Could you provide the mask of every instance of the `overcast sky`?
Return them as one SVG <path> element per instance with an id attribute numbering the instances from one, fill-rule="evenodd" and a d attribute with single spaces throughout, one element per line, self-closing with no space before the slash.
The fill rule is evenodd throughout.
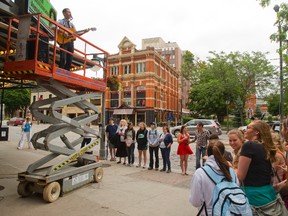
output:
<path id="1" fill-rule="evenodd" d="M 89 32 L 82 36 L 111 54 L 117 53 L 119 44 L 125 35 L 135 44 L 137 49 L 141 49 L 143 38 L 162 37 L 165 42 L 176 42 L 182 50 L 188 50 L 205 61 L 209 51 L 224 51 L 227 53 L 233 51 L 249 52 L 254 51 L 270 52 L 269 58 L 278 58 L 276 51 L 278 44 L 270 41 L 269 36 L 278 30 L 274 25 L 277 16 L 272 7 L 277 3 L 285 2 L 280 0 L 271 0 L 271 5 L 263 9 L 256 0 L 151 0 L 140 1 L 134 0 L 104 0 L 100 1 L 94 0 L 50 0 L 58 12 L 58 19 L 62 18 L 62 9 L 66 7 L 71 9 L 74 20 L 77 30 L 93 27 L 97 28 L 97 32 Z"/>

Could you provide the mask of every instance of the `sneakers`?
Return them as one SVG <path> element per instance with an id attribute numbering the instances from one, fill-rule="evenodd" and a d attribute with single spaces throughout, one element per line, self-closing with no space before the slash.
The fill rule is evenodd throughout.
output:
<path id="1" fill-rule="evenodd" d="M 154 168 L 150 167 L 149 166 L 148 170 L 152 170 Z"/>
<path id="2" fill-rule="evenodd" d="M 169 169 L 168 168 L 167 173 L 171 173 L 171 169 Z"/>
<path id="3" fill-rule="evenodd" d="M 160 172 L 165 172 L 167 170 L 165 169 L 161 169 Z"/>
<path id="4" fill-rule="evenodd" d="M 156 171 L 160 170 L 158 169 L 160 168 L 155 168 Z"/>
<path id="5" fill-rule="evenodd" d="M 17 148 L 18 150 L 22 150 L 22 148 L 18 147 Z"/>

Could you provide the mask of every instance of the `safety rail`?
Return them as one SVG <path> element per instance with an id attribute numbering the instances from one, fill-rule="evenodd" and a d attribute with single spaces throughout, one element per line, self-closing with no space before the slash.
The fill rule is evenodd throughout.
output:
<path id="1" fill-rule="evenodd" d="M 108 66 L 107 61 L 108 52 L 107 52 L 95 45 L 79 36 L 72 31 L 46 16 L 41 14 L 30 14 L 21 16 L 9 18 L 7 33 L 7 44 L 5 54 L 4 73 L 6 77 L 12 77 L 27 80 L 37 80 L 35 79 L 48 80 L 53 79 L 58 81 L 70 89 L 79 90 L 83 90 L 106 91 L 106 77 L 103 77 Z M 66 32 L 75 39 L 75 48 L 73 53 L 61 48 L 57 42 L 60 33 Z M 66 70 L 59 67 L 60 61 L 60 52 L 65 52 L 73 56 L 72 65 L 71 70 Z M 49 25 L 45 24 L 44 20 L 48 21 Z M 15 33 L 15 27 L 17 30 Z"/>

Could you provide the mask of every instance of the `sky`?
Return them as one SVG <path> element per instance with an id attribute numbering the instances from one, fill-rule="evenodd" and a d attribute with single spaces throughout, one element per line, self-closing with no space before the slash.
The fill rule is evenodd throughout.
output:
<path id="1" fill-rule="evenodd" d="M 83 37 L 111 54 L 119 53 L 118 46 L 122 39 L 126 36 L 136 45 L 136 49 L 142 49 L 142 39 L 156 37 L 160 37 L 166 42 L 177 42 L 178 46 L 183 50 L 188 50 L 204 61 L 209 55 L 209 51 L 214 51 L 219 52 L 223 51 L 227 53 L 236 51 L 245 52 L 259 51 L 271 53 L 267 56 L 270 59 L 277 59 L 278 55 L 276 51 L 279 45 L 269 39 L 270 35 L 277 31 L 277 27 L 273 26 L 276 20 L 276 14 L 273 9 L 275 4 L 279 4 L 285 1 L 277 0 L 271 0 L 271 5 L 263 9 L 256 0 L 150 0 L 143 1 L 129 0 L 107 0 L 103 1 L 91 0 L 50 0 L 58 13 L 58 19 L 63 18 L 62 13 L 62 9 L 66 7 L 71 9 L 73 17 L 73 22 L 78 30 L 85 29 L 91 27 L 96 27 L 97 31 L 86 33 Z"/>

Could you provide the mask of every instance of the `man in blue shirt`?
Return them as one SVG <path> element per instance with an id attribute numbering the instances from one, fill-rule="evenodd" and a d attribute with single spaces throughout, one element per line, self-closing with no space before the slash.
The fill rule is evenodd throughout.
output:
<path id="1" fill-rule="evenodd" d="M 116 152 L 115 145 L 118 144 L 114 142 L 116 142 L 116 139 L 112 139 L 115 138 L 118 127 L 115 123 L 114 125 L 114 120 L 115 119 L 111 118 L 109 119 L 109 123 L 106 128 L 106 133 L 107 141 L 109 148 L 111 158 L 110 161 L 116 161 Z"/>

